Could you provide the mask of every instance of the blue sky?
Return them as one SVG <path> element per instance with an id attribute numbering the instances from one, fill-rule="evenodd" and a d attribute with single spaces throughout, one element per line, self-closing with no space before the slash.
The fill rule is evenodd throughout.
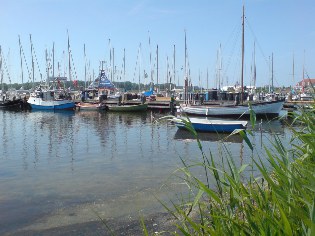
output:
<path id="1" fill-rule="evenodd" d="M 72 79 L 84 80 L 84 70 L 86 61 L 89 65 L 87 71 L 88 75 L 98 75 L 100 61 L 106 61 L 109 67 L 110 48 L 114 48 L 114 60 L 117 72 L 114 80 L 124 81 L 120 77 L 122 69 L 124 48 L 126 53 L 126 80 L 138 83 L 139 69 L 150 74 L 150 68 L 156 67 L 156 47 L 159 46 L 159 82 L 166 82 L 167 59 L 173 76 L 173 53 L 175 44 L 175 83 L 183 86 L 184 74 L 184 39 L 186 30 L 189 67 L 193 84 L 207 87 L 207 70 L 208 72 L 208 88 L 217 87 L 216 79 L 218 72 L 218 56 L 222 62 L 220 74 L 223 85 L 233 85 L 240 80 L 241 70 L 241 38 L 242 0 L 199 0 L 195 1 L 179 0 L 112 0 L 1 0 L 0 29 L 0 43 L 7 70 L 4 74 L 4 82 L 8 83 L 8 73 L 12 83 L 21 83 L 21 73 L 18 35 L 20 35 L 22 46 L 25 56 L 23 60 L 24 81 L 28 81 L 26 63 L 31 70 L 31 53 L 29 35 L 31 34 L 37 61 L 35 65 L 35 80 L 39 82 L 39 71 L 46 77 L 46 68 L 45 49 L 51 51 L 54 42 L 55 48 L 55 75 L 67 73 L 68 58 L 67 47 L 67 29 L 69 33 L 72 59 Z M 267 85 L 271 77 L 271 58 L 273 54 L 273 70 L 274 84 L 278 86 L 294 84 L 302 78 L 304 70 L 310 78 L 315 78 L 315 27 L 314 22 L 315 4 L 313 0 L 247 0 L 245 4 L 245 70 L 244 83 L 250 85 L 253 61 L 254 43 L 258 86 Z M 148 83 L 150 79 L 141 77 L 141 83 Z M 86 60 L 84 56 L 84 43 L 86 47 Z M 221 45 L 221 56 L 217 55 Z M 153 79 L 156 84 L 156 70 Z M 293 57 L 294 59 L 294 75 L 293 79 Z M 137 53 L 141 42 L 140 54 Z M 60 70 L 56 69 L 59 62 Z M 150 64 L 150 53 L 152 59 Z"/>

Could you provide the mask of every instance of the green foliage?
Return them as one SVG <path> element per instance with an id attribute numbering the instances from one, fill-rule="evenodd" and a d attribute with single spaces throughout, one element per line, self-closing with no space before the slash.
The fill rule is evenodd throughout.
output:
<path id="1" fill-rule="evenodd" d="M 206 183 L 192 173 L 190 165 L 182 160 L 185 167 L 180 169 L 189 188 L 194 195 L 194 199 L 178 204 L 174 204 L 174 209 L 166 208 L 177 220 L 177 229 L 184 235 L 315 235 L 315 117 L 314 109 L 295 116 L 294 125 L 289 126 L 294 137 L 288 146 L 284 146 L 279 137 L 275 135 L 271 144 L 272 148 L 265 147 L 265 153 L 264 157 L 252 156 L 253 167 L 259 171 L 258 177 L 245 177 L 244 172 L 250 165 L 236 166 L 231 155 L 223 156 L 227 164 L 219 168 L 219 163 L 215 163 L 214 159 L 210 152 L 210 158 L 205 155 L 197 132 L 193 129 L 189 120 L 185 122 L 186 127 L 197 137 L 197 141 L 201 154 L 200 166 L 202 166 L 206 176 Z M 255 152 L 255 147 L 251 144 L 249 136 L 252 132 L 236 131 L 234 135 L 241 135 L 250 149 Z M 209 187 L 209 180 L 213 180 L 213 185 Z M 256 122 L 255 117 L 251 117 L 251 122 Z"/>

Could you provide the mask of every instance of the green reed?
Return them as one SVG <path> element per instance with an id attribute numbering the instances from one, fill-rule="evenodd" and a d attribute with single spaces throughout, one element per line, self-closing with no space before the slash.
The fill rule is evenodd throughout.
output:
<path id="1" fill-rule="evenodd" d="M 195 135 L 201 154 L 198 164 L 190 164 L 182 159 L 183 167 L 179 170 L 190 191 L 189 198 L 178 203 L 174 203 L 171 207 L 166 204 L 162 203 L 171 215 L 175 216 L 177 232 L 168 232 L 177 235 L 311 235 L 315 235 L 315 117 L 313 109 L 294 116 L 294 121 L 288 126 L 293 134 L 289 145 L 284 145 L 276 134 L 271 141 L 272 148 L 264 146 L 263 156 L 255 154 L 255 148 L 252 144 L 249 137 L 254 134 L 250 131 L 237 131 L 237 135 L 241 135 L 252 152 L 252 162 L 237 168 L 230 151 L 223 158 L 227 164 L 216 163 L 211 152 L 206 156 L 196 132 L 189 121 L 185 123 L 186 128 Z M 205 176 L 202 180 L 193 174 L 192 167 L 201 166 Z M 245 172 L 250 168 L 257 169 L 256 177 L 252 174 L 245 176 Z M 251 121 L 253 127 L 256 122 L 255 113 L 251 110 Z"/>

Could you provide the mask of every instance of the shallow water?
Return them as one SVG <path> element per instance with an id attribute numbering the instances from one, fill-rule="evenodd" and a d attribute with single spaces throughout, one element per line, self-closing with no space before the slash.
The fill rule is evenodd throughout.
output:
<path id="1" fill-rule="evenodd" d="M 174 177 L 173 171 L 182 166 L 180 159 L 195 161 L 200 160 L 200 151 L 195 140 L 189 133 L 179 130 L 172 124 L 165 122 L 153 122 L 162 114 L 140 113 L 107 113 L 86 111 L 66 112 L 46 112 L 42 111 L 22 112 L 0 111 L 0 132 L 2 136 L 0 147 L 0 234 L 12 234 L 25 231 L 36 231 L 100 220 L 99 217 L 106 219 L 116 219 L 163 211 L 163 208 L 156 198 L 164 200 L 175 199 L 176 193 L 182 191 L 184 187 L 180 180 Z M 200 134 L 204 151 L 207 155 L 211 152 L 219 160 L 228 147 L 237 166 L 250 161 L 252 154 L 247 146 L 240 137 L 230 137 L 225 143 L 219 142 L 227 135 L 207 134 Z M 256 129 L 252 138 L 253 144 L 260 150 L 262 140 L 267 141 L 276 132 L 285 143 L 290 137 L 290 133 L 280 121 L 262 122 L 262 133 Z"/>

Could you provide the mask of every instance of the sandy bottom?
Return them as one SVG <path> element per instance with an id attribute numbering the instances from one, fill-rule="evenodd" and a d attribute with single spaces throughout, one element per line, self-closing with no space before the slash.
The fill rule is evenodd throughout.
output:
<path id="1" fill-rule="evenodd" d="M 24 229 L 17 232 L 5 234 L 6 235 L 25 236 L 32 235 L 42 236 L 40 235 L 50 236 L 54 236 L 65 235 L 74 236 L 85 235 L 85 236 L 94 235 L 144 235 L 139 216 L 132 216 L 116 219 L 108 219 L 101 221 L 100 219 L 82 223 L 77 223 L 69 224 L 72 217 L 76 218 L 76 215 L 71 215 L 71 217 L 65 217 L 60 217 L 59 222 L 66 219 L 66 224 L 59 226 L 44 227 L 40 228 L 38 224 L 36 227 L 29 227 Z M 177 230 L 174 226 L 175 221 L 173 217 L 167 213 L 154 213 L 146 216 L 144 220 L 146 227 L 146 229 L 150 235 L 158 234 L 159 235 L 174 235 L 169 232 L 174 232 Z M 44 224 L 47 226 L 50 224 L 48 222 Z"/>
<path id="2" fill-rule="evenodd" d="M 0 216 L 3 226 L 1 235 L 48 235 L 117 235 L 143 235 L 143 229 L 141 223 L 141 218 L 143 218 L 147 229 L 150 235 L 157 233 L 164 235 L 170 235 L 167 231 L 174 231 L 174 217 L 159 208 L 155 213 L 152 209 L 148 212 L 139 212 L 131 211 L 126 215 L 127 209 L 121 209 L 112 199 L 112 202 L 86 203 L 76 204 L 72 206 L 59 205 L 55 210 L 51 211 L 51 206 L 48 206 L 47 210 L 38 214 L 31 214 L 30 209 L 37 211 L 33 204 L 28 206 L 23 204 L 16 207 L 16 211 L 19 211 L 22 221 L 17 217 L 12 225 L 12 217 L 8 214 Z M 13 212 L 13 217 L 17 216 L 17 212 Z M 29 216 L 25 222 L 25 213 Z M 11 224 L 7 229 L 6 222 Z M 121 215 L 118 214 L 119 210 L 121 211 Z M 56 206 L 56 202 L 52 205 Z M 40 207 L 41 203 L 37 206 Z"/>

